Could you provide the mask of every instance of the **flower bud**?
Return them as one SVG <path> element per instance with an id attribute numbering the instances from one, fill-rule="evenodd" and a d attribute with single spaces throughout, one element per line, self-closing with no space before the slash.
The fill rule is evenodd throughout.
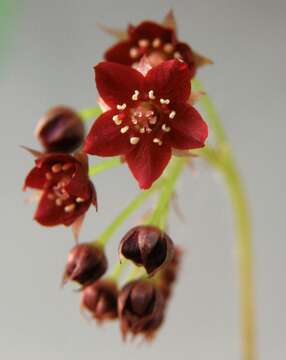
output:
<path id="1" fill-rule="evenodd" d="M 107 268 L 107 260 L 105 255 L 103 251 L 100 247 L 85 243 L 86 244 L 79 244 L 72 248 L 69 254 L 68 259 L 63 277 L 63 284 L 69 280 L 77 282 L 82 285 L 85 286 L 97 280 L 106 272 Z"/>
<path id="2" fill-rule="evenodd" d="M 139 280 L 128 283 L 124 286 L 120 292 L 118 298 L 118 313 L 120 321 L 121 331 L 124 339 L 129 332 L 135 336 L 141 334 L 150 339 L 162 323 L 164 316 L 164 300 L 159 290 L 150 282 Z"/>
<path id="3" fill-rule="evenodd" d="M 82 143 L 84 139 L 84 126 L 82 121 L 78 114 L 73 110 L 67 107 L 62 106 L 58 106 L 51 109 L 42 117 L 37 126 L 35 131 L 35 135 L 47 152 L 64 152 L 68 153 L 77 149 Z"/>
<path id="4" fill-rule="evenodd" d="M 117 318 L 117 300 L 118 292 L 116 283 L 110 280 L 99 280 L 84 288 L 82 292 L 81 305 L 82 308 L 88 310 L 96 320 L 100 321 L 109 320 Z"/>
<path id="5" fill-rule="evenodd" d="M 172 259 L 174 246 L 172 241 L 169 236 L 158 228 L 154 226 L 141 225 L 133 228 L 125 235 L 121 241 L 119 251 L 124 257 L 132 261 L 139 266 L 144 266 L 148 274 L 152 274 L 157 271 L 170 260 Z"/>

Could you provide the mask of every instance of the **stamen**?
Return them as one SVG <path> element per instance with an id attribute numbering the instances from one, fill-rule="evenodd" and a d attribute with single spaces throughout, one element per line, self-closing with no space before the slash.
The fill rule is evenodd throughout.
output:
<path id="1" fill-rule="evenodd" d="M 127 107 L 126 103 L 121 104 L 123 105 L 118 104 L 117 107 L 118 110 L 123 110 Z"/>
<path id="2" fill-rule="evenodd" d="M 134 47 L 135 48 L 131 48 L 129 53 L 131 58 L 137 58 L 139 54 L 139 50 L 138 49 Z"/>
<path id="3" fill-rule="evenodd" d="M 136 145 L 140 140 L 140 138 L 138 137 L 132 137 L 130 138 L 130 142 L 132 145 Z"/>
<path id="4" fill-rule="evenodd" d="M 51 173 L 49 172 L 48 171 L 45 175 L 45 177 L 48 179 L 46 180 L 51 180 L 53 177 Z"/>
<path id="5" fill-rule="evenodd" d="M 180 51 L 179 53 L 178 51 L 174 53 L 174 58 L 179 59 L 183 58 L 182 57 L 180 53 Z"/>
<path id="6" fill-rule="evenodd" d="M 63 202 L 64 201 L 60 198 L 57 198 L 55 202 L 57 206 L 62 206 Z"/>
<path id="7" fill-rule="evenodd" d="M 156 138 L 154 138 L 153 141 L 153 143 L 155 143 L 159 145 L 160 147 L 162 145 L 162 141 L 160 139 Z"/>
<path id="8" fill-rule="evenodd" d="M 76 207 L 76 206 L 73 202 L 72 204 L 65 206 L 65 209 L 64 207 L 65 212 L 69 213 L 70 212 L 74 211 Z"/>
<path id="9" fill-rule="evenodd" d="M 149 98 L 152 100 L 156 99 L 155 95 L 154 94 L 154 90 L 150 90 L 148 93 Z"/>
<path id="10" fill-rule="evenodd" d="M 164 45 L 164 51 L 168 53 L 172 53 L 174 49 L 174 46 L 170 43 L 168 43 Z"/>
<path id="11" fill-rule="evenodd" d="M 53 173 L 57 173 L 61 172 L 62 168 L 62 165 L 58 163 L 56 165 L 55 163 L 52 167 L 52 171 Z"/>
<path id="12" fill-rule="evenodd" d="M 161 42 L 160 38 L 155 38 L 152 43 L 153 47 L 156 48 L 160 47 L 161 43 Z"/>
<path id="13" fill-rule="evenodd" d="M 170 132 L 171 130 L 171 128 L 165 124 L 162 125 L 162 130 L 165 132 Z"/>
<path id="14" fill-rule="evenodd" d="M 138 124 L 138 122 L 135 118 L 131 118 L 133 119 L 131 120 L 134 125 Z"/>
<path id="15" fill-rule="evenodd" d="M 140 118 L 143 117 L 143 113 L 142 112 L 138 112 L 137 114 L 137 111 L 135 115 Z"/>
<path id="16" fill-rule="evenodd" d="M 169 117 L 171 119 L 173 119 L 175 117 L 176 113 L 174 110 L 170 112 Z"/>
<path id="17" fill-rule="evenodd" d="M 152 131 L 152 129 L 148 127 L 146 130 L 147 133 L 151 133 Z"/>
<path id="18" fill-rule="evenodd" d="M 121 118 L 120 120 L 118 116 L 119 115 L 114 115 L 112 118 L 112 119 L 116 125 L 120 125 L 122 122 Z"/>
<path id="19" fill-rule="evenodd" d="M 62 169 L 65 171 L 69 170 L 73 165 L 72 163 L 67 163 L 63 165 Z"/>
<path id="20" fill-rule="evenodd" d="M 143 133 L 141 134 L 145 133 L 145 128 L 143 126 L 141 129 L 140 127 L 140 131 L 139 129 L 140 133 Z"/>
<path id="21" fill-rule="evenodd" d="M 160 101 L 161 104 L 169 104 L 170 102 L 170 100 L 169 99 L 165 99 L 161 98 Z"/>
<path id="22" fill-rule="evenodd" d="M 81 203 L 85 201 L 86 200 L 80 197 L 77 197 L 76 200 L 77 203 Z"/>
<path id="23" fill-rule="evenodd" d="M 149 119 L 149 123 L 153 125 L 157 123 L 157 117 L 156 116 L 154 117 Z"/>
<path id="24" fill-rule="evenodd" d="M 141 48 L 147 48 L 149 45 L 149 40 L 147 39 L 140 39 L 138 43 Z"/>
<path id="25" fill-rule="evenodd" d="M 135 90 L 134 94 L 132 95 L 132 99 L 133 101 L 137 101 L 138 100 L 139 92 L 138 90 Z"/>
<path id="26" fill-rule="evenodd" d="M 120 131 L 123 135 L 125 133 L 129 130 L 129 126 L 124 126 L 124 127 L 120 129 Z"/>

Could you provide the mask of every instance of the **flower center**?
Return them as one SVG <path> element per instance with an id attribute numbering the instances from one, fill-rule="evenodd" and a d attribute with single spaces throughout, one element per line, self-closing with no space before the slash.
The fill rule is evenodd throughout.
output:
<path id="1" fill-rule="evenodd" d="M 150 103 L 145 101 L 140 103 L 134 108 L 130 109 L 130 115 L 131 121 L 135 126 L 136 129 L 141 133 L 146 133 L 144 132 L 150 133 L 157 123 L 160 115 L 158 111 L 153 104 Z"/>
<path id="2" fill-rule="evenodd" d="M 60 207 L 64 207 L 64 212 L 69 213 L 74 212 L 81 203 L 86 200 L 79 197 L 72 196 L 66 191 L 66 187 L 70 181 L 74 171 L 74 166 L 72 163 L 60 164 L 62 163 L 57 163 L 50 166 L 45 175 L 47 180 L 46 187 L 50 190 L 48 195 L 48 199 L 55 202 L 56 206 Z"/>

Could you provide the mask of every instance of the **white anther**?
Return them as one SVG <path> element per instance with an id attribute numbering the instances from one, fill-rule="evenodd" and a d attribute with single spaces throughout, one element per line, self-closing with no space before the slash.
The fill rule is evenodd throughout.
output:
<path id="1" fill-rule="evenodd" d="M 112 119 L 116 125 L 120 125 L 122 122 L 121 118 L 120 120 L 118 116 L 119 115 L 114 115 L 112 118 Z"/>
<path id="2" fill-rule="evenodd" d="M 160 47 L 161 43 L 161 42 L 160 38 L 155 38 L 152 43 L 153 47 L 156 48 Z"/>
<path id="3" fill-rule="evenodd" d="M 174 110 L 170 112 L 169 117 L 170 119 L 174 119 L 174 118 L 176 114 L 176 113 Z"/>
<path id="4" fill-rule="evenodd" d="M 154 138 L 153 141 L 153 143 L 155 143 L 159 145 L 160 147 L 162 145 L 162 141 L 160 139 L 156 138 Z"/>
<path id="5" fill-rule="evenodd" d="M 65 206 L 64 211 L 68 213 L 71 212 L 75 210 L 76 206 L 73 202 L 72 204 Z"/>
<path id="6" fill-rule="evenodd" d="M 139 54 L 139 50 L 138 49 L 134 47 L 135 48 L 131 48 L 129 53 L 131 58 L 137 58 Z"/>
<path id="7" fill-rule="evenodd" d="M 135 118 L 131 118 L 133 119 L 131 120 L 134 125 L 137 125 L 138 123 L 138 122 Z"/>
<path id="8" fill-rule="evenodd" d="M 120 129 L 120 131 L 123 135 L 125 133 L 129 130 L 129 126 L 124 126 L 124 127 Z"/>
<path id="9" fill-rule="evenodd" d="M 48 171 L 45 175 L 45 176 L 47 180 L 51 180 L 53 177 L 51 173 L 49 172 Z"/>
<path id="10" fill-rule="evenodd" d="M 117 105 L 117 109 L 119 110 L 123 110 L 126 109 L 127 106 L 126 103 L 124 103 L 120 105 L 120 104 Z"/>
<path id="11" fill-rule="evenodd" d="M 61 172 L 62 168 L 62 165 L 58 163 L 56 165 L 55 163 L 52 167 L 52 171 L 53 173 L 57 173 Z"/>
<path id="12" fill-rule="evenodd" d="M 137 114 L 136 112 L 136 116 L 140 118 L 144 115 L 143 114 L 142 112 L 138 112 Z"/>
<path id="13" fill-rule="evenodd" d="M 149 123 L 153 125 L 157 123 L 157 117 L 154 117 L 149 119 Z"/>
<path id="14" fill-rule="evenodd" d="M 132 145 L 136 145 L 140 140 L 140 138 L 138 137 L 132 137 L 130 138 L 130 142 Z"/>
<path id="15" fill-rule="evenodd" d="M 57 206 L 62 206 L 63 202 L 64 201 L 60 198 L 57 198 L 55 202 Z"/>
<path id="16" fill-rule="evenodd" d="M 134 94 L 132 96 L 132 100 L 137 101 L 138 100 L 139 92 L 138 90 L 135 90 Z"/>
<path id="17" fill-rule="evenodd" d="M 147 133 L 151 133 L 152 131 L 152 129 L 148 127 L 146 130 Z"/>
<path id="18" fill-rule="evenodd" d="M 145 128 L 143 127 L 144 128 L 140 128 L 139 132 L 140 130 L 140 133 L 144 134 L 142 133 L 145 133 Z"/>
<path id="19" fill-rule="evenodd" d="M 162 130 L 165 132 L 170 132 L 171 130 L 171 128 L 165 124 L 162 125 Z"/>
<path id="20" fill-rule="evenodd" d="M 174 54 L 174 58 L 179 59 L 183 58 L 182 57 L 180 53 L 181 52 L 175 52 Z"/>
<path id="21" fill-rule="evenodd" d="M 81 203 L 85 201 L 86 200 L 80 197 L 77 197 L 76 200 L 77 203 Z"/>
<path id="22" fill-rule="evenodd" d="M 67 163 L 63 165 L 62 169 L 65 171 L 69 170 L 73 165 L 72 163 Z"/>
<path id="23" fill-rule="evenodd" d="M 161 104 L 169 104 L 170 102 L 170 100 L 169 99 L 165 99 L 161 98 L 160 101 Z"/>
<path id="24" fill-rule="evenodd" d="M 145 48 L 149 46 L 149 40 L 147 39 L 140 39 L 138 43 L 141 48 Z"/>
<path id="25" fill-rule="evenodd" d="M 149 98 L 152 100 L 156 99 L 155 95 L 154 94 L 154 90 L 150 90 L 148 93 Z"/>
<path id="26" fill-rule="evenodd" d="M 168 43 L 164 45 L 164 51 L 168 53 L 172 53 L 174 49 L 174 46 L 170 43 Z"/>

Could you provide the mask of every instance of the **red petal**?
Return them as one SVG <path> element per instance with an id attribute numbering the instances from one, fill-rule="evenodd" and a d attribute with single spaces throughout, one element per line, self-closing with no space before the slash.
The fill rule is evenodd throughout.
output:
<path id="1" fill-rule="evenodd" d="M 204 146 L 206 139 L 208 135 L 208 127 L 200 115 L 195 108 L 187 104 L 178 104 L 176 107 L 176 115 L 174 119 L 171 124 L 172 131 L 169 134 L 169 139 L 168 144 L 173 148 L 182 150 L 187 149 L 199 148 Z"/>
<path id="2" fill-rule="evenodd" d="M 121 41 L 112 47 L 108 50 L 107 51 L 104 56 L 107 61 L 128 65 L 133 65 L 131 64 L 135 61 L 130 56 L 130 50 L 133 44 L 129 41 Z"/>
<path id="3" fill-rule="evenodd" d="M 147 74 L 146 78 L 147 90 L 154 90 L 155 96 L 160 97 L 165 99 L 169 99 L 174 102 L 183 102 L 187 101 L 190 95 L 191 87 L 190 83 L 191 77 L 191 73 L 186 64 L 178 60 L 168 60 L 157 66 L 151 69 Z"/>
<path id="4" fill-rule="evenodd" d="M 130 32 L 130 36 L 133 41 L 138 41 L 142 39 L 145 39 L 152 40 L 156 38 L 160 38 L 164 43 L 172 42 L 174 38 L 174 34 L 173 30 L 162 26 L 156 23 L 148 21 L 145 21 L 136 27 Z"/>
<path id="5" fill-rule="evenodd" d="M 26 190 L 27 186 L 28 187 L 35 189 L 41 189 L 43 188 L 46 181 L 45 173 L 46 173 L 44 169 L 36 167 L 34 167 L 29 173 L 26 178 L 25 181 L 23 189 Z"/>
<path id="6" fill-rule="evenodd" d="M 125 65 L 108 62 L 101 62 L 99 65 L 95 66 L 95 76 L 97 88 L 101 97 L 102 97 L 105 103 L 111 107 L 115 107 L 117 104 L 121 104 L 125 103 L 127 104 L 132 103 L 132 96 L 135 90 L 141 90 L 142 85 L 144 78 L 141 73 L 134 69 L 130 67 Z"/>
<path id="7" fill-rule="evenodd" d="M 77 164 L 76 167 L 75 171 L 70 181 L 65 187 L 67 193 L 75 197 L 79 197 L 85 199 L 89 199 L 91 195 L 91 191 L 89 179 L 87 174 L 81 164 Z"/>
<path id="8" fill-rule="evenodd" d="M 131 150 L 132 146 L 129 141 L 129 137 L 127 133 L 123 135 L 120 131 L 120 127 L 113 122 L 112 117 L 119 112 L 113 109 L 108 111 L 104 113 L 96 120 L 87 136 L 84 148 L 85 153 L 101 156 L 112 156 L 121 155 L 126 153 Z"/>
<path id="9" fill-rule="evenodd" d="M 87 211 L 90 205 L 90 201 L 86 201 L 79 205 L 75 211 L 68 213 L 64 211 L 64 206 L 57 206 L 54 200 L 49 199 L 49 192 L 48 190 L 43 193 L 41 198 L 37 209 L 34 217 L 36 221 L 42 225 L 47 226 L 54 226 L 62 224 L 68 226 L 75 222 L 77 219 Z"/>
<path id="10" fill-rule="evenodd" d="M 167 165 L 171 157 L 171 151 L 170 147 L 162 146 L 158 146 L 158 144 L 153 144 L 151 136 L 149 139 L 143 142 L 138 146 L 131 152 L 126 155 L 126 160 L 130 169 L 134 176 L 137 180 L 141 189 L 146 189 L 150 188 L 152 184 L 155 180 L 159 178 L 162 173 Z"/>

